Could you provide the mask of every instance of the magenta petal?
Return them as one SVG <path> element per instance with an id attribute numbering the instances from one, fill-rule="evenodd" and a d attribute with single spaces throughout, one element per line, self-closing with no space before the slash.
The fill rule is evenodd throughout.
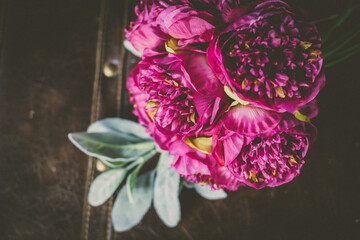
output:
<path id="1" fill-rule="evenodd" d="M 158 126 L 152 128 L 154 129 L 150 129 L 152 132 L 152 136 L 160 148 L 164 150 L 168 150 L 171 143 L 177 140 L 177 136 L 166 130 L 161 128 Z"/>
<path id="2" fill-rule="evenodd" d="M 240 0 L 239 3 L 236 4 L 238 5 L 235 9 L 235 7 L 230 8 L 228 11 L 227 15 L 223 15 L 226 21 L 227 22 L 231 22 L 237 19 L 243 15 L 247 12 L 250 6 L 248 5 L 246 5 L 240 6 Z"/>
<path id="3" fill-rule="evenodd" d="M 213 155 L 217 161 L 220 165 L 224 165 L 226 166 L 230 164 L 238 157 L 243 146 L 247 144 L 247 140 L 244 136 L 228 130 L 224 129 L 223 135 L 220 139 L 216 139 L 215 143 L 214 144 Z"/>
<path id="4" fill-rule="evenodd" d="M 207 155 L 199 153 L 199 154 L 195 153 L 193 149 L 188 146 L 184 141 L 180 140 L 177 141 L 176 141 L 170 146 L 169 150 L 169 154 L 177 156 L 172 166 L 173 167 L 174 167 L 177 172 L 182 175 L 187 175 L 200 174 L 208 175 L 211 173 L 210 172 L 207 165 L 202 161 L 199 159 L 206 159 Z"/>
<path id="5" fill-rule="evenodd" d="M 313 100 L 317 95 L 321 89 L 325 86 L 325 82 L 326 80 L 324 70 L 322 70 L 315 80 L 315 84 L 311 91 L 308 95 L 304 97 L 300 103 L 301 104 L 307 103 Z"/>
<path id="6" fill-rule="evenodd" d="M 179 174 L 184 175 L 188 175 L 201 174 L 207 175 L 211 174 L 206 164 L 196 159 L 194 159 L 186 155 L 182 156 L 176 156 L 175 161 L 172 165 L 172 166 Z"/>
<path id="7" fill-rule="evenodd" d="M 298 99 L 289 99 L 285 98 L 287 99 L 275 99 L 275 104 L 276 104 L 278 108 L 286 110 L 287 112 L 294 113 L 298 107 L 299 101 Z"/>
<path id="8" fill-rule="evenodd" d="M 230 110 L 224 117 L 223 122 L 226 129 L 242 134 L 251 135 L 251 136 L 259 134 L 265 133 L 273 129 L 280 121 L 282 117 L 282 114 L 276 112 L 270 111 L 265 110 L 260 108 L 240 105 L 237 105 Z"/>
<path id="9" fill-rule="evenodd" d="M 191 82 L 195 89 L 199 92 L 203 94 L 211 95 L 212 96 L 223 97 L 224 95 L 223 87 L 219 80 L 210 66 L 209 66 L 206 55 L 197 53 L 184 52 L 184 53 L 177 56 L 183 61 L 184 67 L 190 76 Z"/>
<path id="10" fill-rule="evenodd" d="M 302 124 L 304 122 L 302 122 L 294 117 L 294 115 L 288 113 L 284 113 L 283 118 L 275 129 L 277 131 L 285 131 L 293 128 L 297 126 Z"/>
<path id="11" fill-rule="evenodd" d="M 244 136 L 242 136 L 238 134 L 232 134 L 231 136 L 223 140 L 222 145 L 223 143 L 224 153 L 224 157 L 225 162 L 224 162 L 226 166 L 232 162 L 239 154 L 241 150 L 244 143 Z"/>
<path id="12" fill-rule="evenodd" d="M 317 128 L 312 124 L 308 122 L 303 122 L 295 118 L 292 114 L 286 113 L 285 113 L 283 118 L 281 122 L 279 124 L 274 130 L 279 132 L 282 131 L 286 131 L 286 132 L 295 134 L 300 135 L 308 135 L 309 137 L 310 144 L 311 146 L 314 142 L 316 138 L 317 134 Z"/>
<path id="13" fill-rule="evenodd" d="M 197 36 L 199 36 L 203 34 L 209 30 L 214 28 L 214 26 L 210 23 L 203 19 L 197 16 L 190 16 L 183 19 L 177 21 L 170 25 L 168 29 L 168 33 L 173 37 L 179 39 L 188 39 Z"/>
<path id="14" fill-rule="evenodd" d="M 148 96 L 138 88 L 137 84 L 135 80 L 137 73 L 138 75 L 139 68 L 137 67 L 132 70 L 132 74 L 128 77 L 126 84 L 127 84 L 127 88 L 131 96 L 130 98 L 130 102 L 136 106 L 133 111 L 134 114 L 139 118 L 138 120 L 141 125 L 147 126 L 150 132 L 154 125 L 145 110 L 146 105 L 148 98 Z"/>
<path id="15" fill-rule="evenodd" d="M 302 114 L 307 116 L 307 117 L 311 119 L 317 116 L 319 112 L 318 106 L 317 104 L 317 100 L 315 99 L 310 102 L 304 105 L 300 106 L 299 106 L 297 110 Z"/>
<path id="16" fill-rule="evenodd" d="M 211 176 L 214 180 L 220 187 L 225 188 L 232 191 L 236 191 L 240 185 L 245 185 L 238 180 L 228 169 L 228 168 L 219 164 L 218 164 L 216 160 L 212 159 L 209 166 L 211 172 Z"/>
<path id="17" fill-rule="evenodd" d="M 156 34 L 151 26 L 147 24 L 141 24 L 136 31 L 134 31 L 131 35 L 129 40 L 130 40 L 134 48 L 138 51 L 142 53 L 146 48 L 150 48 L 153 49 L 158 47 L 162 45 L 164 41 L 164 39 L 160 37 Z"/>
<path id="18" fill-rule="evenodd" d="M 221 100 L 220 98 L 216 98 L 216 100 L 214 102 L 214 106 L 212 108 L 212 112 L 210 122 L 211 125 L 214 121 L 216 116 L 217 116 L 217 112 L 219 111 Z"/>
<path id="19" fill-rule="evenodd" d="M 213 104 L 215 99 L 212 97 L 207 95 L 199 94 L 194 94 L 193 99 L 195 107 L 197 112 L 200 117 L 204 117 L 206 118 L 210 117 L 211 112 L 212 108 L 210 108 Z"/>

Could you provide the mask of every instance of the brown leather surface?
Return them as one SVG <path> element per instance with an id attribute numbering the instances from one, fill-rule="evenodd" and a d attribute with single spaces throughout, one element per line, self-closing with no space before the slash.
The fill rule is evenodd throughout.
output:
<path id="1" fill-rule="evenodd" d="M 318 139 L 308 162 L 303 168 L 302 174 L 290 183 L 280 187 L 257 190 L 242 187 L 238 192 L 229 193 L 228 199 L 217 201 L 204 200 L 191 190 L 184 189 L 181 196 L 182 220 L 177 228 L 170 229 L 163 225 L 152 208 L 141 223 L 126 233 L 113 233 L 108 217 L 111 210 L 111 201 L 101 207 L 91 208 L 86 204 L 86 193 L 89 182 L 97 173 L 93 161 L 76 149 L 67 139 L 67 132 L 84 131 L 91 121 L 107 117 L 119 116 L 136 120 L 131 114 L 131 108 L 125 88 L 125 79 L 138 59 L 122 49 L 124 34 L 122 30 L 134 16 L 133 11 L 135 1 L 125 0 L 92 0 L 86 1 L 54 0 L 50 1 L 34 0 L 18 0 L 8 1 L 0 0 L 0 190 L 0 239 L 111 239 L 115 240 L 134 239 L 360 239 L 360 177 L 359 103 L 358 56 L 335 67 L 327 70 L 327 87 L 319 94 L 320 115 L 314 121 L 319 131 Z M 317 19 L 335 12 L 344 4 L 337 1 L 316 0 L 295 1 Z M 110 78 L 102 74 L 103 65 L 110 60 L 119 63 L 119 75 Z M 5 19 L 4 27 L 1 31 L 1 19 Z"/>
<path id="2" fill-rule="evenodd" d="M 0 198 L 0 239 L 79 239 L 80 235 L 87 164 L 87 157 L 73 147 L 67 138 L 67 133 L 85 129 L 90 122 L 91 103 L 95 64 L 95 52 L 97 37 L 99 6 L 99 1 L 19 1 L 7 1 L 6 16 L 0 64 Z"/>

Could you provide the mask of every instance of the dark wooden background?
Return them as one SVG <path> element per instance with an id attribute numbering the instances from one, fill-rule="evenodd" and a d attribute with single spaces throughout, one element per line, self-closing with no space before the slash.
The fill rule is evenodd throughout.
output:
<path id="1" fill-rule="evenodd" d="M 268 239 L 360 239 L 360 196 L 359 81 L 359 56 L 352 58 L 333 68 L 327 69 L 327 86 L 319 95 L 320 114 L 314 122 L 319 130 L 318 139 L 310 159 L 302 170 L 302 174 L 290 183 L 280 187 L 258 190 L 243 188 L 230 194 L 226 200 L 212 201 L 204 200 L 192 191 L 185 189 L 181 196 L 182 206 L 182 220 L 178 227 L 171 229 L 164 226 L 156 215 L 153 209 L 147 214 L 142 223 L 125 233 L 114 233 L 111 229 L 109 218 L 112 201 L 99 208 L 90 208 L 85 201 L 89 181 L 98 173 L 95 169 L 93 160 L 88 158 L 74 147 L 67 139 L 67 132 L 84 131 L 92 121 L 106 117 L 120 116 L 133 119 L 124 84 L 127 75 L 138 59 L 122 49 L 123 29 L 134 16 L 133 11 L 135 1 L 123 0 L 0 0 L 0 239 L 97 239 Z M 299 0 L 290 2 L 300 4 L 315 19 L 335 13 L 344 6 L 344 2 L 332 0 Z M 114 77 L 105 77 L 102 73 L 103 65 L 110 60 L 119 63 L 119 74 Z"/>

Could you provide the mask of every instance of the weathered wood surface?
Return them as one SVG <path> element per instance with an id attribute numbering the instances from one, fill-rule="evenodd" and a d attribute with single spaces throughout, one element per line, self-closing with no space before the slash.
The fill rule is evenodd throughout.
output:
<path id="1" fill-rule="evenodd" d="M 134 16 L 133 11 L 134 1 L 124 0 L 58 1 L 24 0 L 0 1 L 0 196 L 0 239 L 105 239 L 121 240 L 130 239 L 360 239 L 360 180 L 359 102 L 358 59 L 355 57 L 327 71 L 327 86 L 319 95 L 320 116 L 314 121 L 320 132 L 309 162 L 303 167 L 302 174 L 290 183 L 280 187 L 258 190 L 243 188 L 229 195 L 228 199 L 217 201 L 204 200 L 192 191 L 184 190 L 181 196 L 182 208 L 182 220 L 178 227 L 170 229 L 163 225 L 153 209 L 147 214 L 142 223 L 125 233 L 114 233 L 109 223 L 111 201 L 102 207 L 94 208 L 88 207 L 85 200 L 89 181 L 97 174 L 92 161 L 71 145 L 67 138 L 67 132 L 84 131 L 90 122 L 100 118 L 119 116 L 133 119 L 125 87 L 125 79 L 138 59 L 124 50 L 121 44 L 124 36 L 122 30 Z M 296 1 L 313 15 L 326 16 L 336 11 L 343 4 L 338 1 L 306 1 Z M 102 74 L 104 63 L 110 61 L 119 62 L 119 75 L 109 78 Z"/>

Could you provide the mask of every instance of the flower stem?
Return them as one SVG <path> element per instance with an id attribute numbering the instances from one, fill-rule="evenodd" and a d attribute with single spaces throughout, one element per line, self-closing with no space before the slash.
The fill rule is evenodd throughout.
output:
<path id="1" fill-rule="evenodd" d="M 322 42 L 325 43 L 337 28 L 339 28 L 351 14 L 354 10 L 358 8 L 360 6 L 357 6 L 353 7 L 353 1 L 349 1 L 348 5 L 347 6 L 344 11 L 340 14 L 337 21 L 327 33 L 324 38 Z"/>
<path id="2" fill-rule="evenodd" d="M 353 56 L 359 53 L 360 53 L 360 48 L 358 48 L 354 51 L 353 51 L 349 54 L 344 56 L 325 64 L 325 67 L 328 68 L 333 66 Z"/>
<path id="3" fill-rule="evenodd" d="M 345 55 L 347 55 L 353 52 L 354 51 L 358 51 L 358 50 L 360 47 L 360 43 L 353 45 L 352 46 L 341 51 L 339 51 L 335 53 L 330 56 L 326 57 L 326 61 L 327 61 L 331 60 L 336 59 Z"/>
<path id="4" fill-rule="evenodd" d="M 333 15 L 320 19 L 319 19 L 312 21 L 314 24 L 320 24 L 318 23 L 329 21 L 335 19 L 340 15 L 338 14 L 333 14 Z"/>
<path id="5" fill-rule="evenodd" d="M 157 151 L 153 150 L 152 151 L 144 155 L 137 160 L 133 162 L 127 166 L 126 167 L 125 169 L 128 171 L 140 164 L 147 161 L 151 158 L 157 153 L 155 152 Z"/>
<path id="6" fill-rule="evenodd" d="M 356 32 L 357 32 L 360 27 L 360 24 L 356 24 L 351 30 L 349 30 L 345 33 L 340 36 L 338 36 L 338 38 L 333 40 L 327 44 L 323 44 L 323 48 L 321 49 L 325 52 L 329 52 L 330 51 L 337 46 L 343 42 L 357 34 Z"/>
<path id="7" fill-rule="evenodd" d="M 335 54 L 350 42 L 360 33 L 360 30 L 357 31 L 345 40 L 343 41 L 330 51 L 326 52 L 323 56 L 325 60 L 326 59 L 330 57 Z"/>

